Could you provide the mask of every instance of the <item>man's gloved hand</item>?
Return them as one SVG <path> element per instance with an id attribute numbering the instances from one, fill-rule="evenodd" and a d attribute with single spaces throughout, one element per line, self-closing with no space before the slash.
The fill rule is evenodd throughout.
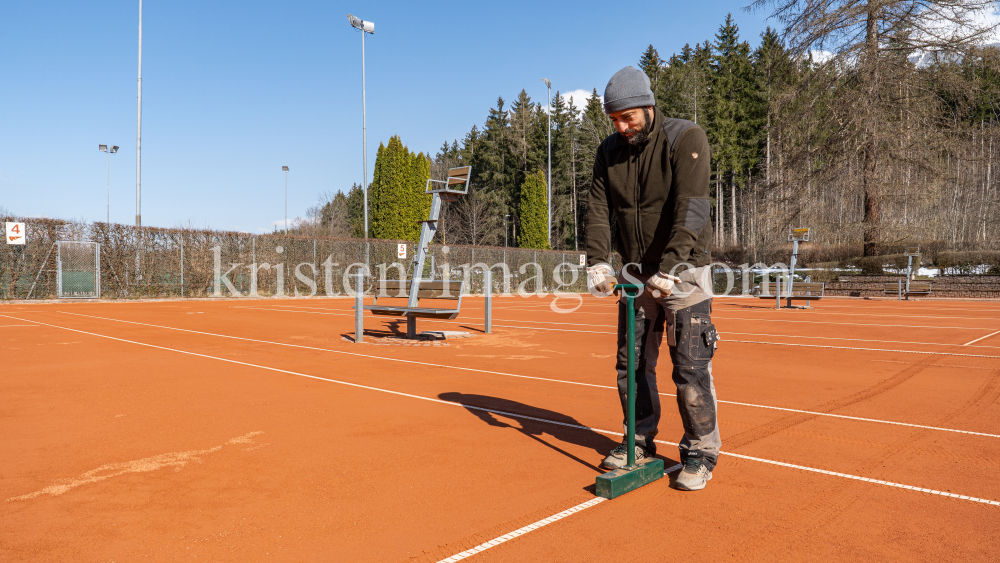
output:
<path id="1" fill-rule="evenodd" d="M 672 293 L 675 283 L 682 281 L 678 277 L 659 272 L 647 280 L 646 285 L 650 287 L 653 297 L 666 297 Z"/>
<path id="2" fill-rule="evenodd" d="M 618 282 L 614 276 L 614 272 L 610 265 L 602 263 L 592 267 L 587 267 L 588 285 L 588 289 L 593 296 L 600 297 L 606 297 L 614 292 L 613 287 Z"/>

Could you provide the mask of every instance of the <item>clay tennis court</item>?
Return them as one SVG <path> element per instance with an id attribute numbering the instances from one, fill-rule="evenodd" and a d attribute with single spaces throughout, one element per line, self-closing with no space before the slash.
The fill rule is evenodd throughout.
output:
<path id="1" fill-rule="evenodd" d="M 406 326 L 380 317 L 366 317 L 366 343 L 353 344 L 352 300 L 330 299 L 11 304 L 0 307 L 0 504 L 0 561 L 454 561 L 467 556 L 469 561 L 866 560 L 995 560 L 1000 543 L 1000 303 L 824 299 L 809 310 L 778 310 L 762 299 L 716 299 L 714 320 L 722 336 L 714 364 L 724 451 L 708 489 L 680 493 L 664 479 L 608 502 L 592 494 L 598 463 L 620 441 L 621 417 L 613 372 L 616 312 L 613 302 L 586 296 L 576 313 L 556 314 L 547 298 L 495 298 L 493 334 L 482 334 L 483 299 L 467 298 L 457 321 L 420 321 L 420 329 L 468 330 L 473 338 L 412 345 L 395 338 Z M 663 407 L 659 451 L 669 469 L 677 465 L 676 441 L 682 433 L 667 369 L 660 366 Z"/>

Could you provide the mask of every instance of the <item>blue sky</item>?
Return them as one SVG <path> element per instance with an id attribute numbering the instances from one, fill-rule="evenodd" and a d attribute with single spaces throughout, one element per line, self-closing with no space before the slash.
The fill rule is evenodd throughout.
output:
<path id="1" fill-rule="evenodd" d="M 538 3 L 532 2 L 235 2 L 145 0 L 143 10 L 142 212 L 144 225 L 167 227 L 183 225 L 268 233 L 284 214 L 282 165 L 288 165 L 288 216 L 302 215 L 322 191 L 346 190 L 362 176 L 361 105 L 361 38 L 344 17 L 349 12 L 376 23 L 375 35 L 366 37 L 369 182 L 378 145 L 396 133 L 411 150 L 435 153 L 444 140 L 460 139 L 475 123 L 480 126 L 499 95 L 510 101 L 523 87 L 536 102 L 547 95 L 542 77 L 552 79 L 554 91 L 602 90 L 609 77 L 622 66 L 636 64 L 643 49 L 652 43 L 665 58 L 685 45 L 712 38 L 728 12 L 732 12 L 745 39 L 755 46 L 767 22 L 763 14 L 747 14 L 740 9 L 747 2 L 655 2 L 624 13 L 611 2 Z M 138 0 L 97 2 L 5 2 L 0 5 L 0 205 L 19 215 L 96 220 L 105 219 L 106 161 L 97 144 L 114 144 L 122 147 L 111 159 L 111 220 L 134 223 Z"/>

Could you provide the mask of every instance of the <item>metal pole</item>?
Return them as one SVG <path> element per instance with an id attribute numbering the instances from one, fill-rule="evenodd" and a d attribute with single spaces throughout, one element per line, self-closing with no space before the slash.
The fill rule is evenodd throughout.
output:
<path id="1" fill-rule="evenodd" d="M 110 147 L 107 154 L 107 215 L 106 222 L 109 226 L 110 222 Z"/>
<path id="2" fill-rule="evenodd" d="M 141 116 L 142 94 L 142 0 L 139 0 L 139 7 L 138 49 L 138 82 L 137 105 L 137 144 L 136 194 L 136 226 L 141 228 Z"/>
<path id="3" fill-rule="evenodd" d="M 367 175 L 367 153 L 366 130 L 366 103 L 365 80 L 365 54 L 364 41 L 365 33 L 363 29 L 361 30 L 362 42 L 362 62 L 363 108 L 363 164 L 364 168 L 363 173 L 364 216 L 364 230 L 366 243 L 369 235 L 368 218 Z"/>
<path id="4" fill-rule="evenodd" d="M 95 243 L 96 248 L 95 257 L 95 265 L 96 271 L 95 280 L 96 292 L 96 296 L 99 300 L 101 297 L 101 271 L 100 267 L 101 243 Z"/>
<path id="5" fill-rule="evenodd" d="M 285 180 L 285 235 L 288 236 L 288 230 L 287 207 L 287 171 L 284 172 Z"/>
<path id="6" fill-rule="evenodd" d="M 636 399 L 635 376 L 635 320 L 634 299 L 637 293 L 629 293 L 629 289 L 637 290 L 639 285 L 623 284 L 618 286 L 622 289 L 626 299 L 627 317 L 627 345 L 628 349 L 627 360 L 627 372 L 628 376 L 627 387 L 628 398 L 627 403 L 627 464 L 625 469 L 631 470 L 636 468 L 635 459 L 635 403 Z"/>
<path id="7" fill-rule="evenodd" d="M 552 210 L 552 188 L 551 165 L 551 87 L 549 84 L 547 88 L 548 94 L 548 167 L 548 187 L 547 204 L 548 242 L 550 249 L 552 245 L 551 240 Z"/>
<path id="8" fill-rule="evenodd" d="M 912 266 L 913 256 L 908 256 L 907 276 L 906 279 L 906 286 L 907 300 L 908 296 L 910 287 L 910 282 L 912 275 Z"/>
<path id="9" fill-rule="evenodd" d="M 488 334 L 492 333 L 492 279 L 491 270 L 487 269 L 484 273 L 485 289 L 485 312 L 484 316 L 485 324 L 485 332 Z"/>
<path id="10" fill-rule="evenodd" d="M 363 342 L 363 307 L 364 283 L 363 279 L 364 273 L 364 268 L 360 268 L 355 275 L 355 343 L 359 343 Z"/>
<path id="11" fill-rule="evenodd" d="M 184 263 L 183 240 L 181 240 L 180 245 L 180 286 L 181 296 L 183 299 L 184 293 Z"/>
<path id="12" fill-rule="evenodd" d="M 793 278 L 797 260 L 798 246 L 798 240 L 793 241 L 793 252 L 791 256 L 789 274 L 786 284 L 787 306 L 792 308 L 792 300 Z"/>
<path id="13" fill-rule="evenodd" d="M 776 303 L 777 309 L 781 309 L 781 301 L 780 297 L 781 293 L 781 271 L 777 269 L 776 274 L 775 292 L 776 299 Z"/>

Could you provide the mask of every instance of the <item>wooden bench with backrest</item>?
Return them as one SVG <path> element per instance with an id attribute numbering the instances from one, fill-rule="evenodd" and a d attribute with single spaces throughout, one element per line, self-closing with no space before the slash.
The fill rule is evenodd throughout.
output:
<path id="1" fill-rule="evenodd" d="M 905 280 L 898 281 L 885 283 L 884 290 L 884 294 L 895 294 L 901 296 L 923 296 L 930 295 L 932 290 L 932 282 L 917 282 L 911 281 L 909 285 L 909 290 L 907 290 Z"/>
<path id="2" fill-rule="evenodd" d="M 825 286 L 825 282 L 794 282 L 792 286 L 792 296 L 786 295 L 786 284 L 782 283 L 781 286 L 782 292 L 781 299 L 804 300 L 819 300 L 824 296 Z M 775 299 L 776 282 L 763 282 L 757 286 L 757 297 L 764 299 Z"/>
<path id="3" fill-rule="evenodd" d="M 448 301 L 453 307 L 417 307 L 411 308 L 404 304 L 398 305 L 378 305 L 378 299 L 408 299 L 411 282 L 404 280 L 378 280 L 373 305 L 366 305 L 363 309 L 371 311 L 375 315 L 402 317 L 442 319 L 450 320 L 455 318 L 459 315 L 464 285 L 464 280 L 452 281 L 443 281 L 421 280 L 417 296 L 419 301 Z"/>

